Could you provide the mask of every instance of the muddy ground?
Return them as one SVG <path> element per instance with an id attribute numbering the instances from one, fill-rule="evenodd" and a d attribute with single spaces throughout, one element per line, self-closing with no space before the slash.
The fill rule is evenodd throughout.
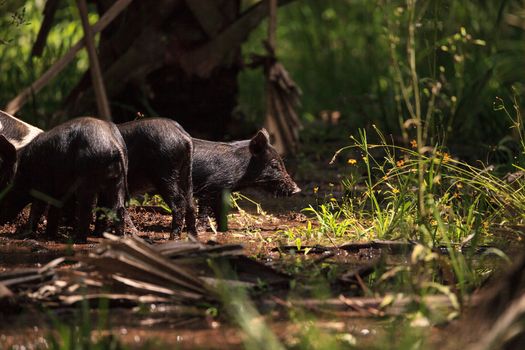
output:
<path id="1" fill-rule="evenodd" d="M 257 214 L 254 206 L 249 203 L 241 203 L 245 213 L 233 209 L 229 217 L 229 230 L 225 232 L 214 232 L 213 228 L 200 229 L 198 238 L 202 242 L 212 241 L 220 244 L 229 243 L 235 243 L 244 244 L 247 256 L 256 256 L 264 254 L 272 254 L 271 250 L 279 245 L 284 237 L 276 232 L 306 223 L 306 216 L 300 212 L 305 202 L 305 196 L 294 198 L 271 198 L 266 200 L 274 202 L 272 207 L 264 207 L 264 197 L 261 197 L 265 213 Z M 71 244 L 70 238 L 71 228 L 61 227 L 59 231 L 59 237 L 49 237 L 45 235 L 45 219 L 41 221 L 36 235 L 17 231 L 27 220 L 29 210 L 27 208 L 14 222 L 0 227 L 0 272 L 23 267 L 37 267 L 56 257 L 71 254 L 75 252 L 87 252 L 100 242 L 101 238 L 89 237 L 87 244 Z M 171 224 L 171 216 L 160 207 L 144 206 L 130 207 L 130 215 L 139 232 L 139 236 L 153 243 L 168 242 Z M 180 239 L 184 240 L 188 239 L 184 231 Z"/>
<path id="2" fill-rule="evenodd" d="M 376 251 L 370 249 L 354 253 L 338 250 L 327 254 L 323 251 L 315 252 L 307 257 L 289 250 L 288 246 L 293 245 L 282 232 L 296 226 L 304 225 L 307 219 L 301 210 L 310 203 L 315 203 L 318 193 L 314 194 L 312 190 L 316 183 L 303 184 L 303 194 L 290 198 L 275 198 L 250 192 L 249 197 L 261 203 L 264 213 L 257 213 L 255 206 L 246 201 L 240 201 L 241 211 L 233 210 L 229 218 L 229 231 L 216 233 L 211 229 L 199 233 L 199 241 L 223 244 L 239 243 L 244 246 L 246 255 L 281 272 L 293 275 L 299 280 L 308 271 L 304 264 L 332 264 L 342 267 L 342 271 L 367 263 L 375 257 Z M 112 332 L 127 344 L 137 348 L 146 345 L 163 348 L 166 344 L 189 348 L 196 347 L 226 349 L 241 347 L 242 339 L 238 330 L 222 317 L 155 318 L 147 313 L 140 315 L 127 309 L 111 309 L 110 323 Z M 18 269 L 40 267 L 52 260 L 65 255 L 86 254 L 100 243 L 100 238 L 89 237 L 87 244 L 71 244 L 68 234 L 72 229 L 61 228 L 60 237 L 51 239 L 44 234 L 45 222 L 42 222 L 36 235 L 17 232 L 17 226 L 27 220 L 27 209 L 14 224 L 0 226 L 0 273 Z M 11 347 L 31 349 L 46 346 L 50 332 L 53 327 L 49 317 L 50 311 L 31 306 L 27 308 L 21 305 L 20 312 L 10 312 L 0 318 L 0 349 Z M 171 218 L 159 208 L 145 207 L 133 207 L 130 211 L 132 219 L 139 230 L 139 236 L 154 244 L 166 242 L 169 237 Z M 342 318 L 319 317 L 318 328 L 338 333 L 349 333 L 354 337 L 365 338 L 374 333 L 378 321 Z M 294 335 L 300 331 L 298 325 L 290 321 L 283 309 L 265 313 L 270 326 L 278 337 L 292 344 L 295 340 Z M 79 318 L 75 310 L 55 310 L 58 319 L 66 324 Z M 333 193 L 335 187 L 326 185 L 326 189 Z M 180 239 L 188 239 L 184 233 Z"/>
<path id="3" fill-rule="evenodd" d="M 247 195 L 260 204 L 265 213 L 257 213 L 255 206 L 247 201 L 239 201 L 241 211 L 233 210 L 229 218 L 229 231 L 217 233 L 210 229 L 199 233 L 199 241 L 223 244 L 242 244 L 245 249 L 245 255 L 290 276 L 298 284 L 304 283 L 293 292 L 300 298 L 310 298 L 316 293 L 307 286 L 313 283 L 312 276 L 331 276 L 333 282 L 330 286 L 333 299 L 366 295 L 366 286 L 362 283 L 348 282 L 348 274 L 358 269 L 373 265 L 379 259 L 385 257 L 381 250 L 373 247 L 346 250 L 335 247 L 348 242 L 325 242 L 325 247 L 315 248 L 315 241 L 302 243 L 313 247 L 308 255 L 293 250 L 294 242 L 282 232 L 294 227 L 304 226 L 307 220 L 301 209 L 333 194 L 337 199 L 342 196 L 342 187 L 330 183 L 337 183 L 337 176 L 333 176 L 302 184 L 303 191 L 300 195 L 289 198 L 274 198 L 254 192 Z M 227 349 L 242 348 L 242 335 L 225 314 L 215 317 L 171 317 L 171 312 L 160 309 L 138 310 L 110 308 L 110 330 L 94 333 L 94 337 L 112 333 L 132 348 L 141 348 L 145 345 L 151 348 L 162 348 L 166 347 Z M 101 239 L 90 237 L 86 244 L 71 244 L 68 237 L 68 229 L 61 229 L 61 237 L 51 240 L 43 234 L 44 222 L 35 236 L 16 233 L 16 225 L 22 223 L 28 215 L 26 211 L 15 224 L 0 226 L 0 272 L 23 268 L 40 267 L 60 256 L 76 254 L 86 254 L 100 243 Z M 63 324 L 79 321 L 78 309 L 56 310 L 52 311 L 33 306 L 26 308 L 21 306 L 20 311 L 10 312 L 0 317 L 0 348 L 32 349 L 46 347 L 51 330 L 57 334 L 52 319 L 57 319 Z M 318 308 L 309 311 L 315 315 L 316 329 L 337 335 L 349 344 L 355 342 L 361 345 L 376 341 L 379 335 L 384 335 L 391 324 L 390 320 L 374 317 L 359 308 L 350 312 L 324 312 Z M 259 306 L 267 322 L 276 335 L 287 345 L 295 345 L 304 329 L 300 322 L 307 320 L 307 316 L 299 322 L 290 318 L 290 311 L 285 301 L 287 292 L 276 291 L 268 301 L 273 307 Z M 171 217 L 158 208 L 138 206 L 130 209 L 132 218 L 139 231 L 138 235 L 154 245 L 168 241 Z M 397 254 L 386 254 L 386 265 L 395 266 L 408 263 L 409 255 Z M 439 330 L 431 329 L 430 336 Z M 180 239 L 187 240 L 186 233 Z M 321 190 L 314 191 L 319 185 Z"/>

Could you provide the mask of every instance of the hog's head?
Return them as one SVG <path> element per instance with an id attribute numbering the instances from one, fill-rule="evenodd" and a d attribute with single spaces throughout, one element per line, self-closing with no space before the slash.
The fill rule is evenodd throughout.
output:
<path id="1" fill-rule="evenodd" d="M 14 145 L 7 140 L 3 135 L 0 135 L 0 224 L 2 224 L 16 216 L 21 210 L 27 202 L 25 196 L 17 194 L 12 187 L 17 171 L 17 151 Z"/>
<path id="2" fill-rule="evenodd" d="M 14 145 L 10 142 L 2 135 L 0 135 L 0 192 L 4 190 L 13 180 L 16 172 L 17 162 L 17 152 Z"/>
<path id="3" fill-rule="evenodd" d="M 248 169 L 248 174 L 253 180 L 256 186 L 274 194 L 280 196 L 289 196 L 300 192 L 301 190 L 287 172 L 285 166 L 281 157 L 270 143 L 269 134 L 265 129 L 261 129 L 249 142 L 249 148 L 251 155 L 250 163 Z"/>

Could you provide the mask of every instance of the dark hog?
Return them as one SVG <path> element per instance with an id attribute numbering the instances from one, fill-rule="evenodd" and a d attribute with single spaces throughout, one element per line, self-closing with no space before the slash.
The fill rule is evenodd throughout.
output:
<path id="1" fill-rule="evenodd" d="M 127 152 L 124 141 L 115 125 L 95 118 L 79 118 L 67 122 L 37 136 L 29 143 L 17 151 L 4 137 L 0 137 L 0 189 L 6 189 L 5 194 L 0 200 L 0 225 L 15 218 L 26 205 L 32 201 L 29 224 L 34 231 L 48 203 L 50 205 L 46 233 L 50 235 L 56 235 L 61 214 L 61 205 L 74 205 L 75 220 L 74 233 L 76 241 L 86 241 L 92 219 L 92 213 L 97 195 L 101 201 L 116 214 L 115 230 L 117 234 L 124 234 L 124 222 L 127 173 Z M 102 232 L 105 228 L 106 220 L 99 218 L 96 223 L 95 232 Z"/>
<path id="2" fill-rule="evenodd" d="M 18 150 L 27 144 L 38 135 L 44 132 L 44 131 L 21 120 L 6 112 L 0 110 L 0 135 L 2 135 Z M 74 210 L 67 205 L 65 215 L 68 223 L 73 224 Z M 126 211 L 125 221 L 128 229 L 132 232 L 138 232 Z M 102 225 L 97 227 L 97 234 L 100 234 L 104 226 Z"/>
<path id="3" fill-rule="evenodd" d="M 298 193 L 300 189 L 287 172 L 282 159 L 270 143 L 267 131 L 262 128 L 252 139 L 227 143 L 207 141 L 193 138 L 194 149 L 193 172 L 194 196 L 198 199 L 199 211 L 199 219 L 203 220 L 207 214 L 211 213 L 216 220 L 220 218 L 221 194 L 224 189 L 236 191 L 248 188 L 259 188 L 278 196 L 288 196 Z"/>
<path id="4" fill-rule="evenodd" d="M 172 239 L 179 235 L 185 222 L 188 233 L 196 235 L 196 227 L 195 207 L 193 201 L 192 167 L 193 147 L 192 139 L 177 122 L 169 119 L 159 118 L 148 118 L 117 125 L 125 141 L 128 150 L 129 158 L 128 185 L 130 194 L 134 195 L 152 192 L 160 194 L 172 211 L 172 225 L 170 238 Z"/>
<path id="5" fill-rule="evenodd" d="M 20 149 L 27 144 L 34 138 L 43 132 L 43 130 L 26 123 L 19 119 L 5 112 L 0 110 L 0 135 L 3 135 L 16 149 Z"/>

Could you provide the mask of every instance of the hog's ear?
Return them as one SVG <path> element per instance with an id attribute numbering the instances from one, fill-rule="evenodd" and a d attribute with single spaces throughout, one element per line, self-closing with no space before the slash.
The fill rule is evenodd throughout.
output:
<path id="1" fill-rule="evenodd" d="M 16 156 L 17 152 L 15 146 L 4 137 L 6 136 L 0 135 L 0 158 L 4 161 L 9 164 L 12 164 L 16 162 Z"/>
<path id="2" fill-rule="evenodd" d="M 255 136 L 251 139 L 249 147 L 251 154 L 256 156 L 259 155 L 263 154 L 269 146 L 270 145 L 269 136 L 268 132 L 264 128 L 260 130 L 259 130 Z"/>

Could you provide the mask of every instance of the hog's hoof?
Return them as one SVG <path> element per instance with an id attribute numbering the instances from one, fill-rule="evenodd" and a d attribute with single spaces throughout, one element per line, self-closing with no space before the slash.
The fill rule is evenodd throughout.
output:
<path id="1" fill-rule="evenodd" d="M 92 235 L 93 237 L 102 238 L 104 233 L 105 232 L 106 232 L 109 227 L 109 226 L 107 222 L 108 221 L 98 220 L 95 222 L 95 226 Z"/>
<path id="2" fill-rule="evenodd" d="M 22 237 L 31 235 L 35 234 L 30 226 L 31 225 L 23 225 L 18 227 L 17 227 L 15 231 L 15 235 Z"/>
<path id="3" fill-rule="evenodd" d="M 97 230 L 92 233 L 92 237 L 98 238 L 102 238 L 103 236 L 104 230 L 101 231 Z"/>
<path id="4" fill-rule="evenodd" d="M 210 226 L 206 225 L 198 225 L 197 227 L 197 231 L 200 232 L 205 232 L 209 230 L 210 228 Z"/>
<path id="5" fill-rule="evenodd" d="M 181 235 L 181 231 L 180 229 L 177 229 L 173 230 L 170 234 L 170 235 L 169 239 L 171 240 L 180 239 Z"/>
<path id="6" fill-rule="evenodd" d="M 212 224 L 211 219 L 208 219 L 207 217 L 204 219 L 199 219 L 198 223 L 197 221 L 196 231 L 201 232 L 214 231 L 210 228 L 212 228 Z"/>
<path id="7" fill-rule="evenodd" d="M 198 235 L 198 231 L 196 227 L 187 227 L 187 234 L 195 237 Z"/>
<path id="8" fill-rule="evenodd" d="M 114 231 L 116 236 L 124 237 L 125 235 L 125 227 L 123 226 L 119 226 L 115 227 Z"/>
<path id="9" fill-rule="evenodd" d="M 18 239 L 24 240 L 27 239 L 35 238 L 36 234 L 34 232 L 30 231 L 21 231 L 17 230 L 16 232 L 15 230 L 15 237 Z"/>
<path id="10" fill-rule="evenodd" d="M 87 237 L 83 236 L 85 237 L 74 236 L 73 239 L 74 244 L 86 244 L 87 242 Z"/>

